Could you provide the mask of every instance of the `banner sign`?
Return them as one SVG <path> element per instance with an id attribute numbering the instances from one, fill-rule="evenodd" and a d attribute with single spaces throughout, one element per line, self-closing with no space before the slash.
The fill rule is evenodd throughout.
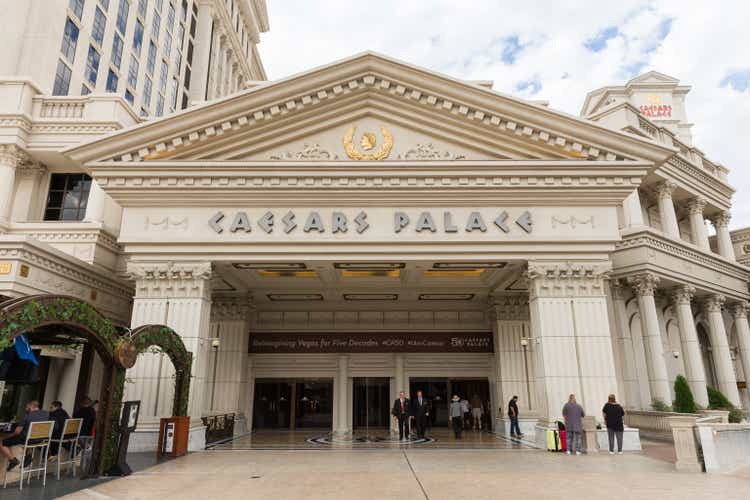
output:
<path id="1" fill-rule="evenodd" d="M 428 333 L 322 333 L 305 332 L 301 333 L 251 333 L 249 353 L 404 353 L 493 353 L 492 332 L 471 333 L 432 332 Z"/>

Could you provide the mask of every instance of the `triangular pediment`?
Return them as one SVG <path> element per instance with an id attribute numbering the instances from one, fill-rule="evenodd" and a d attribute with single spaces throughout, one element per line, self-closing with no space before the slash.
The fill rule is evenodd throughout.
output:
<path id="1" fill-rule="evenodd" d="M 372 53 L 367 53 L 279 81 L 267 83 L 223 99 L 124 130 L 66 151 L 69 156 L 82 164 L 108 162 L 189 161 L 348 161 L 360 159 L 386 161 L 433 160 L 556 160 L 648 160 L 659 164 L 673 153 L 670 149 L 650 141 L 473 84 L 457 80 Z"/>
<path id="2" fill-rule="evenodd" d="M 657 71 L 649 71 L 630 80 L 627 85 L 656 83 L 657 84 L 678 84 L 679 80 L 675 78 Z"/>

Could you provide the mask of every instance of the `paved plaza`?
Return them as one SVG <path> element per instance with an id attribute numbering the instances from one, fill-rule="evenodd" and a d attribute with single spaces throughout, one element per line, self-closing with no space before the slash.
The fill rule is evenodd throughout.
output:
<path id="1" fill-rule="evenodd" d="M 713 498 L 747 500 L 750 489 L 750 471 L 727 476 L 675 472 L 673 464 L 645 453 L 632 453 L 617 457 L 602 453 L 579 456 L 568 456 L 523 448 L 453 449 L 449 448 L 353 449 L 321 447 L 297 450 L 268 449 L 218 450 L 193 453 L 185 457 L 161 463 L 127 477 L 98 484 L 64 497 L 72 499 L 181 499 L 244 498 L 315 499 L 319 498 L 364 499 L 402 498 L 419 499 L 489 499 L 506 498 L 523 499 L 675 499 L 684 500 Z"/>

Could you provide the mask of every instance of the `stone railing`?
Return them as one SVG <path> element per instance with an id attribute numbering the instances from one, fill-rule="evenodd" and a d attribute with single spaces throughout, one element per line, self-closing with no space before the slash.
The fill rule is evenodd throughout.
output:
<path id="1" fill-rule="evenodd" d="M 630 427 L 638 428 L 641 434 L 647 437 L 668 440 L 672 440 L 672 430 L 668 418 L 675 417 L 691 417 L 694 419 L 700 416 L 696 414 L 686 414 L 674 412 L 627 410 L 625 418 L 626 425 Z"/>
<path id="2" fill-rule="evenodd" d="M 75 96 L 59 96 L 37 95 L 32 98 L 31 114 L 32 122 L 42 125 L 46 123 L 71 124 L 86 121 L 89 127 L 95 124 L 101 126 L 109 126 L 114 130 L 136 124 L 140 122 L 139 117 L 125 101 L 121 96 L 112 94 L 103 94 L 101 95 Z"/>
<path id="3" fill-rule="evenodd" d="M 699 420 L 697 424 L 697 433 L 706 473 L 729 472 L 737 468 L 750 465 L 750 424 L 709 423 Z"/>

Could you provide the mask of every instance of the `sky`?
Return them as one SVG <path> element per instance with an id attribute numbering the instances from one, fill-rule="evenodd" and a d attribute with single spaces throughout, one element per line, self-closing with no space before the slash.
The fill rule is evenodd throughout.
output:
<path id="1" fill-rule="evenodd" d="M 652 69 L 680 79 L 681 83 L 693 86 L 686 103 L 688 118 L 693 124 L 693 143 L 711 159 L 730 168 L 730 183 L 736 190 L 732 211 L 731 228 L 750 226 L 750 172 L 745 142 L 750 118 L 750 1 L 742 0 L 589 1 L 529 0 L 522 2 L 502 0 L 383 0 L 366 2 L 359 0 L 268 0 L 270 32 L 261 35 L 260 54 L 271 81 L 370 50 L 463 80 L 494 80 L 494 89 L 523 98 L 548 100 L 552 108 L 578 115 L 587 92 L 606 85 L 620 85 L 635 76 Z"/>

